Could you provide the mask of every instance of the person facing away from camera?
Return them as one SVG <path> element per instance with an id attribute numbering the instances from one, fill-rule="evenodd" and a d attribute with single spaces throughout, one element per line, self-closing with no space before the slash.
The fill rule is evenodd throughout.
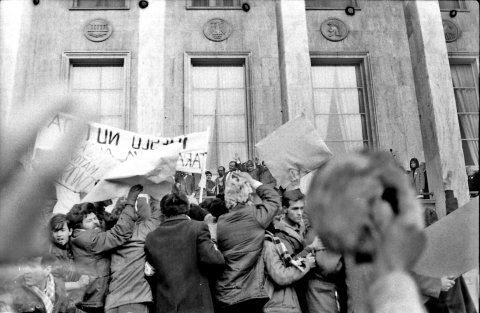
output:
<path id="1" fill-rule="evenodd" d="M 199 221 L 191 220 L 187 215 L 189 208 L 189 203 L 186 195 L 182 192 L 165 195 L 161 202 L 161 209 L 165 218 L 158 228 L 147 236 L 145 242 L 145 251 L 148 264 L 153 268 L 153 281 L 155 292 L 155 312 L 160 313 L 187 312 L 214 312 L 208 277 L 211 272 L 224 265 L 223 255 L 214 246 L 206 223 Z"/>
<path id="2" fill-rule="evenodd" d="M 264 263 L 261 257 L 265 238 L 265 230 L 273 220 L 279 209 L 281 204 L 279 195 L 272 187 L 264 185 L 253 179 L 248 173 L 238 172 L 232 172 L 227 177 L 225 191 L 225 204 L 229 212 L 220 216 L 217 223 L 217 243 L 219 250 L 224 254 L 226 267 L 215 284 L 215 297 L 218 303 L 220 312 L 261 312 L 265 303 L 269 300 L 269 296 L 263 285 L 264 277 Z M 251 194 L 254 189 L 262 201 L 256 205 L 252 203 Z"/>

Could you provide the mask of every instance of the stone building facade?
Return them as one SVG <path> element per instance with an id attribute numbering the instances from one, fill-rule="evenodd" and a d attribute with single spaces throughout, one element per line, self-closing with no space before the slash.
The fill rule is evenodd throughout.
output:
<path id="1" fill-rule="evenodd" d="M 478 105 L 479 17 L 477 1 L 463 0 L 450 1 L 286 0 L 148 0 L 144 9 L 138 0 L 1 0 L 1 117 L 6 122 L 12 110 L 34 101 L 46 86 L 59 83 L 79 95 L 98 117 L 97 121 L 129 130 L 170 137 L 212 127 L 209 169 L 216 171 L 216 165 L 225 165 L 237 152 L 243 161 L 255 155 L 254 145 L 286 121 L 303 112 L 310 118 L 335 154 L 366 146 L 392 152 L 400 163 L 407 169 L 409 158 L 416 157 L 426 164 L 430 189 L 434 194 L 439 216 L 444 215 L 443 181 L 449 171 L 453 172 L 452 185 L 461 205 L 469 200 L 465 165 L 478 167 Z"/>

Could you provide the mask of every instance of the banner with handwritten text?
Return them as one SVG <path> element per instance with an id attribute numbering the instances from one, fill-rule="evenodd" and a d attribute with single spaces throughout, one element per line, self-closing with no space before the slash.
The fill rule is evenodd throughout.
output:
<path id="1" fill-rule="evenodd" d="M 88 193 L 103 176 L 108 171 L 117 165 L 134 157 L 152 153 L 166 146 L 180 146 L 176 170 L 194 173 L 200 173 L 206 162 L 209 131 L 188 134 L 169 138 L 137 133 L 97 123 L 90 123 L 85 133 L 85 137 L 69 162 L 58 182 L 72 191 Z M 62 114 L 58 114 L 38 133 L 35 149 L 46 150 L 51 150 L 56 139 L 69 128 L 74 117 Z"/>

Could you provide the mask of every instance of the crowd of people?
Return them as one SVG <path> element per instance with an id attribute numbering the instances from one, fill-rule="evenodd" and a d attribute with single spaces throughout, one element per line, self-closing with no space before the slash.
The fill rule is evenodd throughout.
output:
<path id="1" fill-rule="evenodd" d="M 48 245 L 38 254 L 20 259 L 0 276 L 0 312 L 76 312 L 138 313 L 199 312 L 225 313 L 256 312 L 320 313 L 363 312 L 352 300 L 352 286 L 347 276 L 352 271 L 346 258 L 331 242 L 327 245 L 321 241 L 308 213 L 304 211 L 306 197 L 296 185 L 278 190 L 274 179 L 266 166 L 250 160 L 243 164 L 238 160 L 230 162 L 228 173 L 221 165 L 218 169 L 218 177 L 213 181 L 211 172 L 206 172 L 205 200 L 198 204 L 191 197 L 199 190 L 192 175 L 185 173 L 177 173 L 172 191 L 161 199 L 142 195 L 142 185 L 132 186 L 128 194 L 117 201 L 109 214 L 105 209 L 112 201 L 76 204 L 65 214 L 54 214 L 48 222 Z M 432 278 L 413 274 L 426 306 L 410 312 L 439 312 L 453 301 L 463 306 L 462 312 L 473 313 L 475 309 L 461 277 Z M 338 232 L 341 228 L 332 218 L 332 229 Z M 413 170 L 419 165 L 412 160 Z"/>

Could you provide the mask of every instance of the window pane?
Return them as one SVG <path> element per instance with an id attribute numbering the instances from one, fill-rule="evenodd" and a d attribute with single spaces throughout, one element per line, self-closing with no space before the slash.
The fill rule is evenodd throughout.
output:
<path id="1" fill-rule="evenodd" d="M 81 8 L 97 8 L 95 7 L 102 8 L 111 8 L 126 7 L 126 5 L 125 0 L 77 0 L 76 3 L 76 7 Z"/>
<path id="2" fill-rule="evenodd" d="M 359 85 L 364 85 L 364 82 L 357 81 L 362 78 L 359 74 L 359 66 L 351 65 L 325 65 L 325 66 L 312 66 L 312 79 L 314 97 L 315 125 L 324 140 L 334 153 L 339 154 L 355 150 L 368 144 L 368 133 L 363 96 L 363 90 L 358 88 Z"/>
<path id="3" fill-rule="evenodd" d="M 316 8 L 340 8 L 344 9 L 348 6 L 353 6 L 355 1 L 351 0 L 305 0 L 306 7 L 309 8 L 309 7 Z"/>
<path id="4" fill-rule="evenodd" d="M 71 67 L 70 84 L 70 90 L 75 94 L 80 95 L 80 99 L 82 104 L 87 106 L 89 111 L 95 115 L 95 121 L 119 128 L 125 128 L 125 123 L 124 74 L 122 66 L 90 66 L 92 65 L 84 66 L 75 65 Z"/>
<path id="5" fill-rule="evenodd" d="M 314 98 L 315 114 L 325 114 L 348 113 L 361 113 L 361 109 L 359 103 L 359 94 L 357 89 L 318 89 L 314 91 Z"/>
<path id="6" fill-rule="evenodd" d="M 209 5 L 209 0 L 192 0 L 192 6 L 197 7 L 208 7 Z"/>
<path id="7" fill-rule="evenodd" d="M 475 64 L 450 64 L 452 79 L 458 116 L 459 125 L 462 142 L 462 146 L 466 165 L 474 165 L 478 166 L 478 149 L 479 127 L 479 104 L 476 86 L 478 82 L 473 70 L 475 65 Z"/>
<path id="8" fill-rule="evenodd" d="M 467 166 L 479 166 L 478 162 L 479 158 L 479 144 L 478 139 L 476 140 L 462 140 L 462 147 L 464 152 L 465 164 Z"/>
<path id="9" fill-rule="evenodd" d="M 479 115 L 477 114 L 460 114 L 462 115 L 458 115 L 461 135 L 462 140 L 463 139 L 474 139 L 479 138 Z"/>
<path id="10" fill-rule="evenodd" d="M 439 0 L 439 5 L 441 10 L 447 10 L 456 9 L 460 9 L 460 4 L 458 0 Z"/>
<path id="11" fill-rule="evenodd" d="M 191 96 L 193 127 L 193 131 L 203 131 L 209 126 L 211 130 L 210 147 L 207 169 L 216 170 L 219 165 L 228 165 L 228 161 L 232 160 L 236 152 L 242 159 L 246 161 L 247 153 L 246 107 L 245 84 L 244 67 L 234 66 L 192 66 L 192 92 Z"/>

